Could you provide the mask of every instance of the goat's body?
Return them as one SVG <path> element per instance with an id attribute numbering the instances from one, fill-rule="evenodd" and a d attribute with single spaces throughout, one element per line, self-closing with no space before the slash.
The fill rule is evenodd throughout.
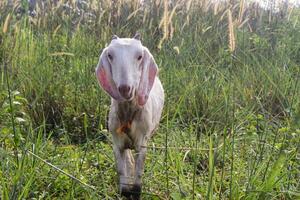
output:
<path id="1" fill-rule="evenodd" d="M 164 93 L 162 85 L 157 75 L 158 67 L 152 55 L 148 49 L 141 44 L 139 37 L 129 38 L 119 38 L 115 35 L 109 46 L 102 51 L 96 70 L 96 75 L 101 87 L 112 97 L 108 123 L 108 127 L 113 137 L 113 146 L 119 179 L 121 194 L 130 198 L 139 199 L 141 192 L 141 180 L 144 169 L 144 164 L 147 148 L 147 142 L 152 135 L 159 124 L 164 102 Z M 135 150 L 136 154 L 134 159 L 131 150 Z"/>
<path id="2" fill-rule="evenodd" d="M 108 122 L 110 132 L 112 132 L 113 136 L 114 144 L 120 149 L 124 149 L 128 146 L 137 150 L 142 146 L 145 138 L 150 138 L 152 133 L 158 125 L 159 123 L 164 102 L 164 94 L 162 86 L 160 80 L 156 77 L 153 87 L 149 95 L 149 98 L 146 104 L 142 107 L 138 106 L 135 99 L 132 101 L 119 102 L 111 98 L 111 109 L 109 115 L 109 124 Z M 119 133 L 117 131 L 120 127 L 129 122 L 131 123 L 130 131 L 127 133 Z M 130 140 L 130 146 L 128 143 Z"/>
<path id="3" fill-rule="evenodd" d="M 120 190 L 126 193 L 132 185 L 136 187 L 141 185 L 141 177 L 143 172 L 146 149 L 147 142 L 152 135 L 159 124 L 164 102 L 164 92 L 160 80 L 156 76 L 155 81 L 147 102 L 143 107 L 138 106 L 135 99 L 133 101 L 119 102 L 112 99 L 111 104 L 111 109 L 109 115 L 109 129 L 113 136 L 114 150 L 115 157 L 116 157 L 118 173 L 120 177 Z M 130 129 L 123 132 L 119 129 L 125 124 L 130 124 Z M 131 153 L 131 149 L 135 150 L 137 154 L 135 162 Z"/>

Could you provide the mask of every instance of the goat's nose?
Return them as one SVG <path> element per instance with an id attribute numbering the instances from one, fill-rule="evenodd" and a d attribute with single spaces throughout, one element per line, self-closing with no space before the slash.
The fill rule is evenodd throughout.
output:
<path id="1" fill-rule="evenodd" d="M 125 85 L 120 85 L 118 88 L 118 89 L 120 93 L 124 98 L 129 99 L 131 98 L 131 94 L 130 91 L 131 89 L 129 85 L 127 85 L 123 84 Z"/>

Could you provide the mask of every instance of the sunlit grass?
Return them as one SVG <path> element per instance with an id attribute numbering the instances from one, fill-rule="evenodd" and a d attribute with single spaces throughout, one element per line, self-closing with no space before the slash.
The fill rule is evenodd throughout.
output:
<path id="1" fill-rule="evenodd" d="M 142 8 L 138 1 L 122 1 L 111 7 L 110 1 L 91 1 L 79 15 L 73 9 L 75 5 L 69 4 L 72 10 L 64 10 L 62 0 L 56 5 L 47 5 L 43 10 L 38 7 L 36 18 L 26 15 L 28 7 L 27 1 L 13 1 L 13 6 L 0 2 L 0 155 L 0 199 L 118 199 L 117 180 L 111 144 L 111 136 L 106 129 L 106 118 L 109 107 L 109 98 L 99 87 L 94 75 L 94 69 L 101 51 L 109 41 L 113 33 L 123 37 L 132 37 L 137 30 L 142 34 L 143 42 L 152 52 L 160 69 L 160 75 L 166 94 L 166 102 L 160 128 L 149 144 L 144 177 L 143 199 L 300 199 L 299 187 L 300 97 L 299 83 L 300 43 L 299 9 L 287 10 L 284 16 L 254 7 L 244 7 L 244 1 L 238 1 L 232 6 L 219 3 L 213 4 L 209 1 L 177 1 L 173 4 L 163 1 L 149 1 Z M 29 151 L 78 179 L 81 183 L 62 173 L 31 154 Z M 269 22 L 270 12 L 273 18 Z M 87 11 L 92 15 L 86 16 Z"/>

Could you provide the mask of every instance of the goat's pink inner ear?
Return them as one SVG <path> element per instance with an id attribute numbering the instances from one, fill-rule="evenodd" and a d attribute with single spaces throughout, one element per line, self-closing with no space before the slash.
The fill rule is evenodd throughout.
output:
<path id="1" fill-rule="evenodd" d="M 157 67 L 152 57 L 151 56 L 151 60 L 147 62 L 149 64 L 143 66 L 142 74 L 138 91 L 138 104 L 141 106 L 145 105 L 148 99 L 149 95 L 150 92 L 153 86 L 157 72 Z"/>
<path id="2" fill-rule="evenodd" d="M 97 70 L 97 76 L 100 84 L 103 88 L 104 90 L 109 91 L 111 90 L 111 87 L 107 78 L 106 73 L 103 67 L 98 67 Z"/>
<path id="3" fill-rule="evenodd" d="M 141 107 L 142 106 L 146 103 L 147 100 L 145 99 L 148 97 L 144 96 L 138 96 L 138 103 Z"/>
<path id="4" fill-rule="evenodd" d="M 112 84 L 113 84 L 110 79 L 109 75 L 106 72 L 103 66 L 98 66 L 96 70 L 96 75 L 99 82 L 102 88 L 112 97 L 117 100 L 121 99 L 118 93 Z"/>

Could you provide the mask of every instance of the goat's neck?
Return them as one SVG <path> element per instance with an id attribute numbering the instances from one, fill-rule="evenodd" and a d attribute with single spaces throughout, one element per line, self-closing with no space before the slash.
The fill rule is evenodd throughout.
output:
<path id="1" fill-rule="evenodd" d="M 123 102 L 117 102 L 117 108 L 118 106 L 117 113 L 118 117 L 122 124 L 123 123 L 131 123 L 136 116 L 137 118 L 138 113 L 140 113 L 141 109 L 136 103 L 135 101 L 127 101 Z"/>

